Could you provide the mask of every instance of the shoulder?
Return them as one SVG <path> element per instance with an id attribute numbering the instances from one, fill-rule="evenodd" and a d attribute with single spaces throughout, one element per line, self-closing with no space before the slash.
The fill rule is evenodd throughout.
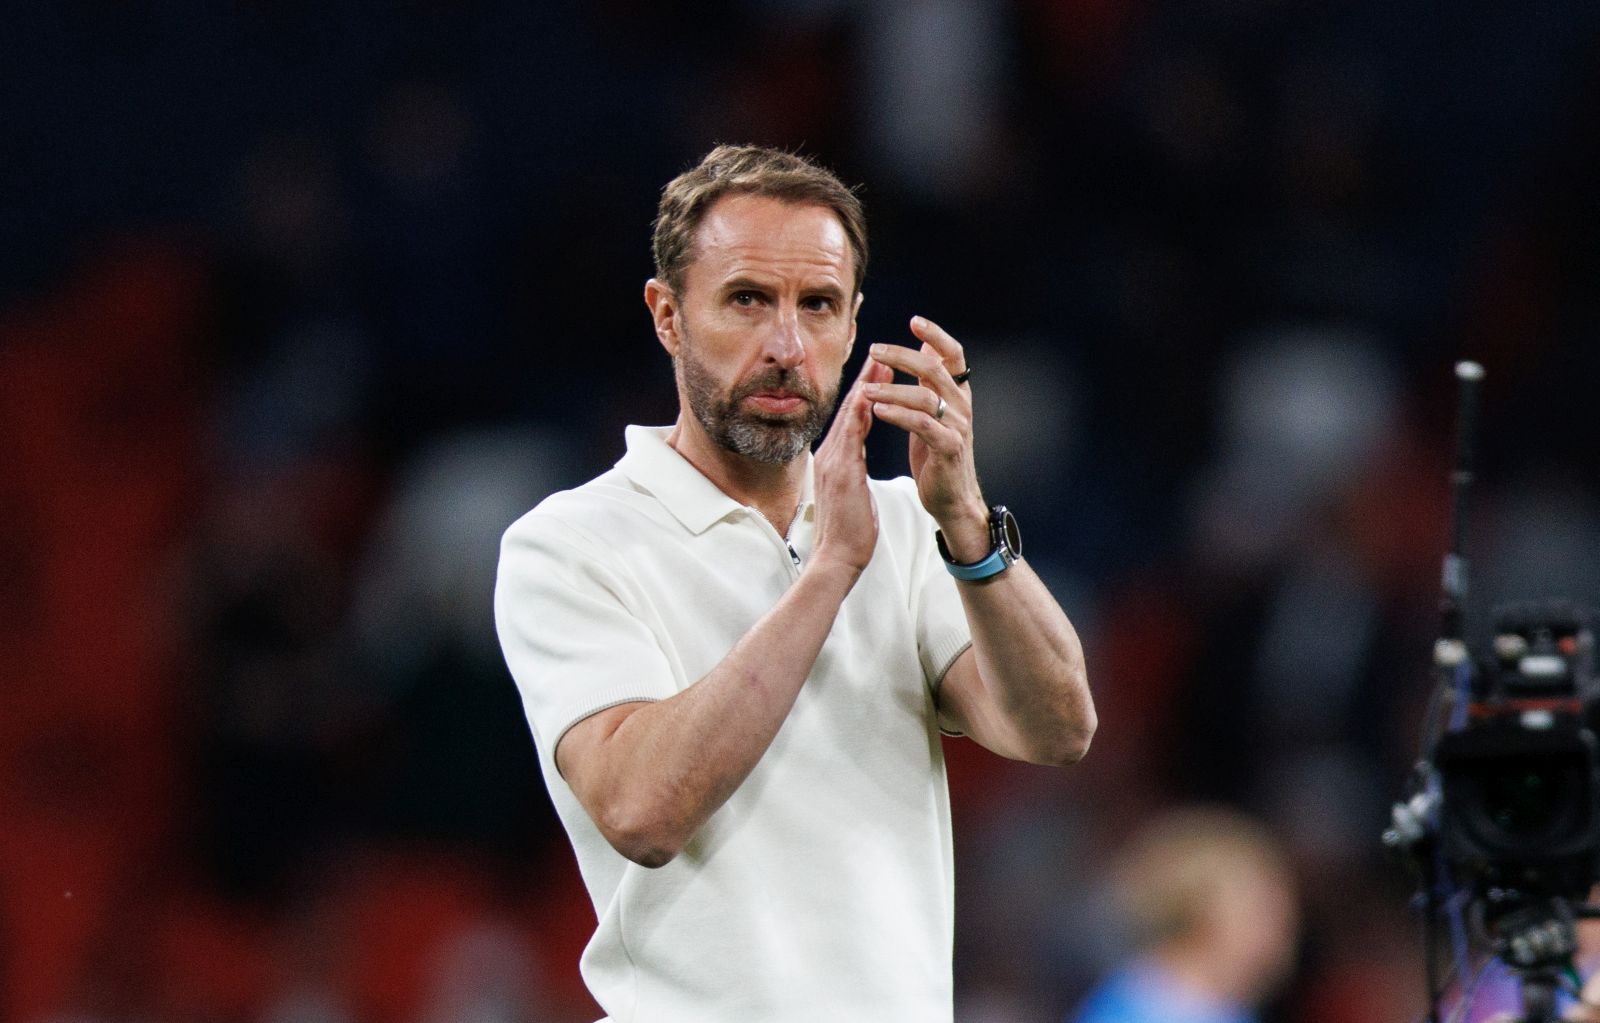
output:
<path id="1" fill-rule="evenodd" d="M 553 553 L 569 551 L 578 556 L 593 557 L 601 555 L 613 545 L 607 539 L 628 528 L 628 520 L 648 514 L 652 498 L 632 484 L 624 474 L 614 468 L 577 487 L 552 493 L 508 527 L 502 537 L 501 548 L 503 558 L 518 552 L 543 551 Z"/>
<path id="2" fill-rule="evenodd" d="M 935 528 L 932 519 L 923 506 L 917 490 L 915 480 L 908 476 L 902 476 L 885 480 L 869 479 L 869 486 L 874 497 L 881 523 L 891 530 Z"/>
<path id="3" fill-rule="evenodd" d="M 900 476 L 887 479 L 869 478 L 868 485 L 879 504 L 887 502 L 896 507 L 909 505 L 917 510 L 922 510 L 921 502 L 916 487 L 916 481 L 910 476 Z"/>
<path id="4" fill-rule="evenodd" d="M 887 545 L 896 560 L 914 566 L 927 558 L 936 556 L 935 535 L 937 524 L 923 506 L 913 478 L 904 476 L 886 480 L 869 480 L 878 515 L 880 543 Z"/>

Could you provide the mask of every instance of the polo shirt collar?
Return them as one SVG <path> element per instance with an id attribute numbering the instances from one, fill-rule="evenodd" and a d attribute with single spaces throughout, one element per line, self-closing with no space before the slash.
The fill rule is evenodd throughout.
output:
<path id="1" fill-rule="evenodd" d="M 651 427 L 630 425 L 625 428 L 626 453 L 616 466 L 627 477 L 653 494 L 691 533 L 698 534 L 732 513 L 751 510 L 723 492 L 666 442 L 673 427 Z M 797 518 L 812 519 L 814 515 L 814 467 L 811 453 L 807 451 L 805 473 Z"/>

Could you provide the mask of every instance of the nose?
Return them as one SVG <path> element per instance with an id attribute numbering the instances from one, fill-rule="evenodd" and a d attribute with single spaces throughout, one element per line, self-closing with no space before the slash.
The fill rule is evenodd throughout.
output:
<path id="1" fill-rule="evenodd" d="M 797 311 L 790 310 L 782 313 L 776 318 L 766 339 L 763 356 L 766 361 L 786 369 L 792 369 L 800 365 L 805 359 L 805 349 Z"/>

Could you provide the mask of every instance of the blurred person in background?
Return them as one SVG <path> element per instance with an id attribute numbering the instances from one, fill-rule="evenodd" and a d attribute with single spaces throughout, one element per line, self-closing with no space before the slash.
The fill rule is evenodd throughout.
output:
<path id="1" fill-rule="evenodd" d="M 1014 519 L 980 492 L 972 449 L 971 367 L 956 340 L 920 316 L 910 323 L 921 348 L 876 343 L 814 458 L 810 448 L 829 420 L 854 343 L 867 249 L 860 201 L 835 176 L 804 159 L 768 148 L 720 146 L 664 189 L 655 231 L 656 274 L 644 291 L 658 337 L 673 359 L 681 412 L 674 427 L 628 427 L 626 457 L 596 480 L 548 499 L 510 528 L 503 543 L 495 615 L 555 803 L 574 847 L 599 920 L 581 967 L 595 998 L 615 1020 L 932 1021 L 952 1019 L 953 891 L 951 821 L 940 732 L 966 734 L 1001 755 L 1042 764 L 1069 764 L 1084 755 L 1096 723 L 1076 631 L 1020 554 Z M 868 480 L 864 440 L 878 419 L 909 432 L 912 479 Z M 895 370 L 918 382 L 893 384 Z"/>
<path id="2" fill-rule="evenodd" d="M 1134 946 L 1133 954 L 1094 989 L 1068 1023 L 1255 1023 L 1255 1010 L 1287 977 L 1296 957 L 1300 925 L 1296 886 L 1286 851 L 1265 827 L 1241 813 L 1220 807 L 1198 806 L 1167 812 L 1139 830 L 1111 868 L 1112 888 Z"/>

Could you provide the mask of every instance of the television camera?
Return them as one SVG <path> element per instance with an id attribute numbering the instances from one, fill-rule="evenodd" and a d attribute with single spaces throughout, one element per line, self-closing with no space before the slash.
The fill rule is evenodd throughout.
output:
<path id="1" fill-rule="evenodd" d="M 1520 981 L 1523 1023 L 1557 1021 L 1559 990 L 1582 987 L 1574 963 L 1577 918 L 1600 916 L 1600 908 L 1584 902 L 1600 875 L 1600 678 L 1597 674 L 1594 614 L 1557 599 L 1506 605 L 1494 609 L 1493 635 L 1487 649 L 1472 650 L 1463 638 L 1468 565 L 1462 552 L 1469 489 L 1473 479 L 1473 428 L 1477 389 L 1484 372 L 1473 362 L 1456 366 L 1460 397 L 1451 549 L 1444 558 L 1441 635 L 1434 650 L 1435 687 L 1424 724 L 1423 745 L 1409 798 L 1396 804 L 1383 841 L 1413 868 L 1422 885 L 1430 1021 L 1438 1023 L 1441 997 L 1439 931 L 1442 916 L 1450 922 L 1458 982 L 1467 986 L 1467 926 Z"/>

